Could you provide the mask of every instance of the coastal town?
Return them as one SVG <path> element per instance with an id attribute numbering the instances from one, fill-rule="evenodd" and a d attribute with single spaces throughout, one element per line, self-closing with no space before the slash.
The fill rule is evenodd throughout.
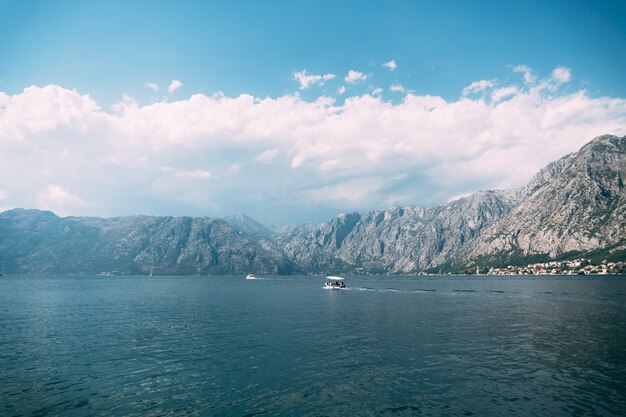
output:
<path id="1" fill-rule="evenodd" d="M 509 266 L 496 268 L 492 267 L 483 269 L 477 268 L 476 274 L 497 275 L 607 275 L 622 274 L 626 273 L 626 262 L 609 262 L 604 260 L 597 264 L 592 263 L 591 259 L 580 258 L 580 259 L 561 261 L 552 261 L 540 263 L 529 264 L 525 266 Z"/>

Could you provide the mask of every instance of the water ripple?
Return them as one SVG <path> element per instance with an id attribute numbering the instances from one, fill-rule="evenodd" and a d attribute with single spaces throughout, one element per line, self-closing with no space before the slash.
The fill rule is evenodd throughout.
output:
<path id="1" fill-rule="evenodd" d="M 8 416 L 107 415 L 143 416 L 188 415 L 408 416 L 469 415 L 621 415 L 626 406 L 626 302 L 626 280 L 569 281 L 565 280 L 489 280 L 373 278 L 351 279 L 347 291 L 323 291 L 318 280 L 272 276 L 258 286 L 242 279 L 216 278 L 159 277 L 148 282 L 143 277 L 110 278 L 106 280 L 34 277 L 0 281 L 0 414 Z"/>

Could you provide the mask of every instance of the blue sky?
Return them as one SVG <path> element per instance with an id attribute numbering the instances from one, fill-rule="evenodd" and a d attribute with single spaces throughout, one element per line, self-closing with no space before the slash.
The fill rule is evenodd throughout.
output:
<path id="1" fill-rule="evenodd" d="M 313 73 L 344 73 L 355 67 L 366 73 L 377 72 L 379 65 L 394 58 L 398 65 L 397 72 L 385 75 L 420 93 L 438 94 L 446 98 L 454 98 L 464 86 L 477 79 L 507 76 L 507 66 L 525 64 L 544 74 L 561 65 L 575 70 L 579 83 L 588 83 L 592 92 L 620 96 L 626 95 L 626 6 L 624 2 L 563 1 L 487 2 L 406 1 L 390 2 L 292 1 L 173 2 L 155 1 L 2 1 L 0 5 L 0 55 L 2 59 L 0 81 L 4 91 L 17 92 L 29 85 L 56 84 L 88 92 L 99 101 L 110 104 L 123 93 L 141 97 L 145 78 L 163 83 L 175 78 L 184 80 L 188 93 L 221 91 L 229 95 L 248 93 L 257 96 L 276 96 L 293 89 L 292 72 L 306 69 Z"/>
<path id="2" fill-rule="evenodd" d="M 340 211 L 378 209 L 394 205 L 433 205 L 484 188 L 520 185 L 546 163 L 602 133 L 624 134 L 624 102 L 626 95 L 626 3 L 581 1 L 469 2 L 421 1 L 360 2 L 354 1 L 186 1 L 0 1 L 0 136 L 5 167 L 0 178 L 0 208 L 19 206 L 49 208 L 64 214 L 118 215 L 135 213 L 222 216 L 241 211 L 266 222 L 283 223 L 323 220 Z M 110 165 L 91 175 L 65 172 L 51 162 L 63 157 L 71 164 L 105 164 L 95 156 L 108 155 Z M 519 165 L 478 175 L 478 167 L 502 159 L 509 150 Z M 206 121 L 214 115 L 233 122 L 216 130 L 216 122 Z M 418 113 L 426 107 L 440 110 L 437 116 Z M 297 74 L 311 77 L 306 85 L 299 83 Z M 445 155 L 450 146 L 460 151 L 451 158 Z M 138 161 L 154 163 L 141 171 Z M 191 100 L 196 94 L 215 101 Z M 536 114 L 520 121 L 515 114 Z M 351 71 L 359 76 L 352 82 L 346 78 Z M 459 125 L 459 116 L 475 113 Z M 538 124 L 519 130 L 518 123 Z M 42 106 L 36 112 L 27 100 Z M 425 104 L 431 96 L 443 100 Z M 292 113 L 290 120 L 277 116 Z M 92 190 L 99 183 L 99 195 Z"/>

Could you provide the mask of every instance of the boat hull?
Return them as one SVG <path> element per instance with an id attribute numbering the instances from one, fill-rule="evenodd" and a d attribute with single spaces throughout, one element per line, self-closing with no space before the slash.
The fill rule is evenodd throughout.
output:
<path id="1" fill-rule="evenodd" d="M 341 290 L 346 289 L 345 287 L 331 286 L 326 285 L 322 287 L 323 289 L 336 290 Z"/>

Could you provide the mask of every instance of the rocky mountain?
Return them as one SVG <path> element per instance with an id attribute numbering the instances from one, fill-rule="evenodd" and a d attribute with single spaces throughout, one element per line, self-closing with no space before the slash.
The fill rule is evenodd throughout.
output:
<path id="1" fill-rule="evenodd" d="M 271 239 L 279 233 L 274 227 L 262 225 L 253 219 L 243 213 L 238 213 L 234 215 L 226 217 L 223 220 L 241 232 L 252 237 Z"/>
<path id="2" fill-rule="evenodd" d="M 336 270 L 388 273 L 409 273 L 433 268 L 455 261 L 459 265 L 468 265 L 480 257 L 505 262 L 513 258 L 540 254 L 553 257 L 569 252 L 579 252 L 626 247 L 626 138 L 607 135 L 596 138 L 578 151 L 550 164 L 542 170 L 524 187 L 507 191 L 482 191 L 439 207 L 426 209 L 417 207 L 395 208 L 382 212 L 375 211 L 362 215 L 356 213 L 340 215 L 330 221 L 311 230 L 282 237 L 281 245 L 289 258 L 309 271 L 325 272 Z"/>
<path id="3" fill-rule="evenodd" d="M 174 274 L 245 274 L 251 271 L 270 274 L 292 273 L 292 265 L 283 255 L 264 240 L 250 237 L 220 219 L 179 217 L 132 216 L 106 219 L 82 217 L 71 217 L 61 218 L 50 212 L 17 209 L 0 213 L 0 263 L 8 273 L 99 273 L 104 272 Z"/>
<path id="4" fill-rule="evenodd" d="M 399 208 L 395 207 L 385 211 L 373 211 L 363 215 L 357 213 L 341 214 L 330 221 L 313 229 L 281 236 L 279 245 L 293 261 L 307 271 L 324 273 L 338 270 L 347 272 L 402 273 L 416 272 L 440 264 L 457 255 L 464 245 L 477 237 L 483 229 L 505 216 L 515 205 L 515 194 L 510 192 L 488 191 L 476 193 L 469 197 L 454 201 L 439 207 L 427 209 L 416 207 Z"/>
<path id="5" fill-rule="evenodd" d="M 281 228 L 265 226 L 242 214 L 222 219 L 205 218 L 138 216 L 113 218 L 59 217 L 49 212 L 15 209 L 0 214 L 0 267 L 10 273 L 98 273 L 102 272 L 202 274 L 357 273 L 411 273 L 452 264 L 469 265 L 478 260 L 505 262 L 513 258 L 537 255 L 553 257 L 566 253 L 626 249 L 626 137 L 606 136 L 596 138 L 578 151 L 550 164 L 536 175 L 527 186 L 507 191 L 480 191 L 470 196 L 433 208 L 410 207 L 368 212 L 342 214 L 321 225 L 306 224 Z"/>
<path id="6" fill-rule="evenodd" d="M 484 231 L 465 251 L 464 258 L 468 260 L 485 255 L 509 255 L 515 253 L 523 255 L 547 254 L 551 257 L 574 251 L 588 251 L 610 247 L 618 247 L 626 242 L 626 190 L 624 186 L 626 179 L 626 137 L 603 136 L 593 140 L 578 151 L 550 164 L 536 175 L 534 179 L 522 191 L 524 195 L 520 202 L 507 216 Z"/>

